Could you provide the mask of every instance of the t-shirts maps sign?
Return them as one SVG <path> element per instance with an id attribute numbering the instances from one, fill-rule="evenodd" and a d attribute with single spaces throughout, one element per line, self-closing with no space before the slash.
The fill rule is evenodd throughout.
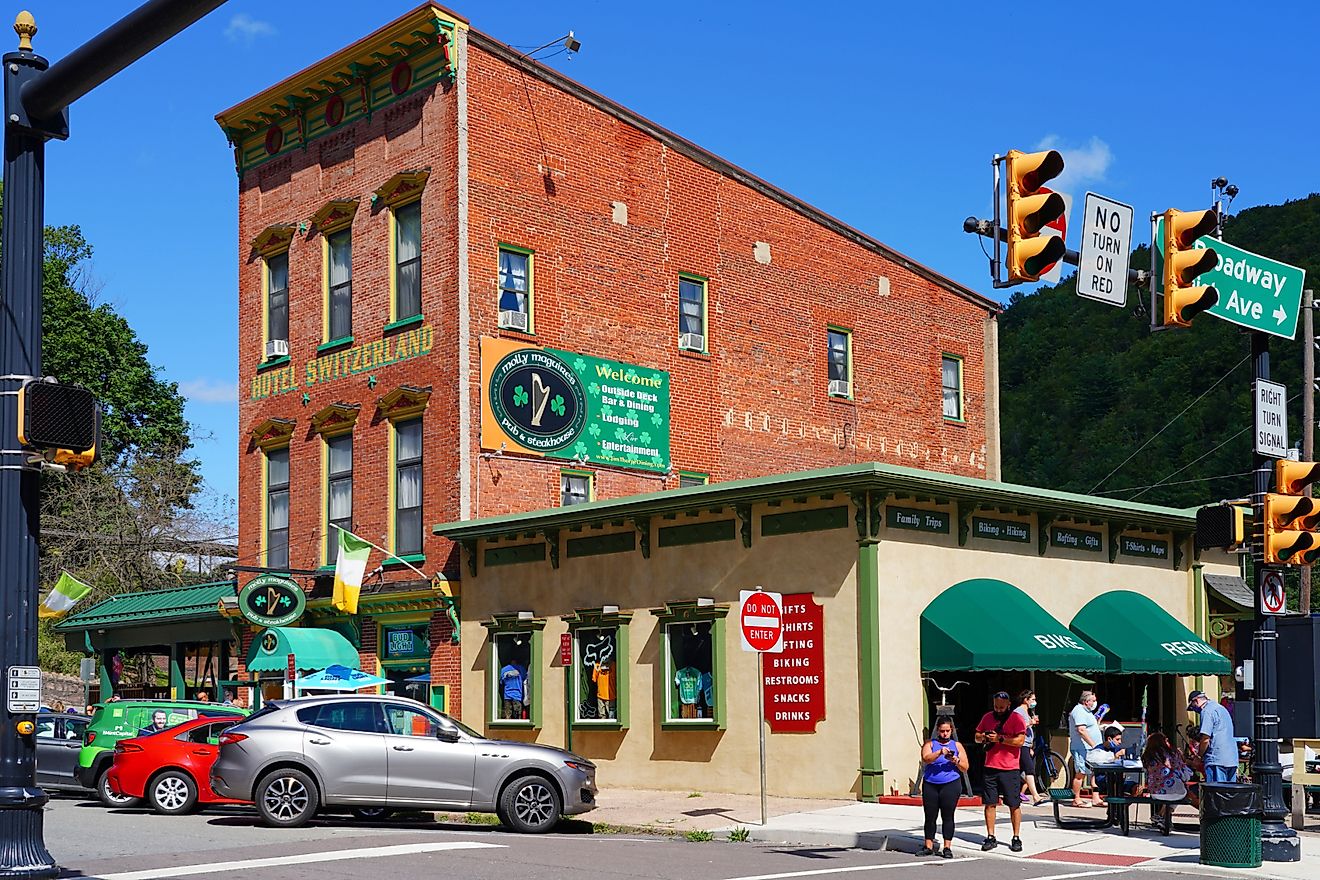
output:
<path id="1" fill-rule="evenodd" d="M 481 444 L 483 449 L 508 451 L 611 466 L 661 472 L 670 469 L 670 377 L 665 371 L 503 339 L 481 338 L 481 356 L 483 398 Z"/>
<path id="2" fill-rule="evenodd" d="M 815 732 L 816 725 L 825 719 L 825 665 L 823 607 L 817 604 L 812 593 L 783 594 L 783 651 L 776 654 L 766 654 L 763 659 L 764 697 L 764 716 L 772 732 Z"/>

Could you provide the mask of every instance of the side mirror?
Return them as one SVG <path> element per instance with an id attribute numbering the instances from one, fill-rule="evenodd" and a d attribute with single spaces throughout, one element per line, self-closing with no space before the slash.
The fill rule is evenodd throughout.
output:
<path id="1" fill-rule="evenodd" d="M 438 727 L 436 734 L 436 738 L 440 741 L 448 743 L 456 743 L 460 741 L 461 736 L 458 730 L 444 727 Z"/>

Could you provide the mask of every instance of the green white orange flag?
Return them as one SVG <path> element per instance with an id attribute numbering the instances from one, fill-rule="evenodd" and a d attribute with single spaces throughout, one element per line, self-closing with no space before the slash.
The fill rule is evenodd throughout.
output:
<path id="1" fill-rule="evenodd" d="M 87 595 L 92 589 L 89 585 L 82 583 L 65 571 L 61 575 L 57 582 L 38 609 L 39 617 L 57 617 L 66 614 L 76 603 Z"/>
<path id="2" fill-rule="evenodd" d="M 338 554 L 336 563 L 332 602 L 334 608 L 352 615 L 356 614 L 361 587 L 372 545 L 343 529 L 338 529 Z"/>

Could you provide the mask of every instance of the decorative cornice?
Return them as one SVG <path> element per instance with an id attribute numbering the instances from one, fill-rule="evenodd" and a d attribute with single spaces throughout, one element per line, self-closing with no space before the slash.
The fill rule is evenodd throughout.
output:
<path id="1" fill-rule="evenodd" d="M 377 402 L 380 413 L 384 418 L 392 422 L 406 419 L 421 415 L 427 407 L 432 391 L 431 386 L 420 387 L 409 385 L 401 385 L 380 397 Z"/>
<path id="2" fill-rule="evenodd" d="M 263 257 L 271 257 L 287 251 L 296 229 L 294 224 L 274 224 L 263 230 L 252 242 L 252 250 Z"/>
<path id="3" fill-rule="evenodd" d="M 267 451 L 289 446 L 293 434 L 296 427 L 296 421 L 282 418 L 267 418 L 255 426 L 250 432 L 251 439 L 254 445 L 263 450 Z"/>
<path id="4" fill-rule="evenodd" d="M 336 436 L 352 431 L 360 411 L 360 405 L 341 402 L 335 402 L 320 410 L 311 417 L 312 432 L 327 437 Z"/>
<path id="5" fill-rule="evenodd" d="M 358 198 L 331 200 L 314 214 L 312 218 L 312 224 L 317 231 L 323 235 L 327 235 L 341 230 L 350 226 L 357 210 L 359 203 Z"/>
<path id="6" fill-rule="evenodd" d="M 404 171 L 397 173 L 388 181 L 374 192 L 372 198 L 373 204 L 379 204 L 386 207 L 395 208 L 419 198 L 425 188 L 430 172 L 430 167 L 420 169 Z"/>

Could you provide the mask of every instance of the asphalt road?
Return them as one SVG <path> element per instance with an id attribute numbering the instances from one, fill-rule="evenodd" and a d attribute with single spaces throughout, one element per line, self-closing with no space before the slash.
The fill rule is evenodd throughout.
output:
<path id="1" fill-rule="evenodd" d="M 373 875 L 399 877 L 439 876 L 480 880 L 502 880 L 531 876 L 553 880 L 666 878 L 676 880 L 781 880 L 807 878 L 900 880 L 911 874 L 943 880 L 1079 880 L 1095 876 L 1113 880 L 1151 879 L 1152 872 L 994 858 L 924 859 L 901 853 L 822 848 L 796 848 L 716 841 L 696 842 L 677 838 L 588 834 L 588 823 L 569 823 L 584 832 L 526 836 L 491 828 L 402 820 L 368 823 L 345 817 L 326 817 L 294 831 L 262 827 L 252 811 L 236 807 L 180 817 L 163 817 L 139 810 L 109 810 L 92 801 L 56 795 L 45 812 L 45 840 L 66 876 L 120 880 L 154 880 L 175 877 L 251 876 L 258 870 L 262 880 L 335 880 Z"/>

